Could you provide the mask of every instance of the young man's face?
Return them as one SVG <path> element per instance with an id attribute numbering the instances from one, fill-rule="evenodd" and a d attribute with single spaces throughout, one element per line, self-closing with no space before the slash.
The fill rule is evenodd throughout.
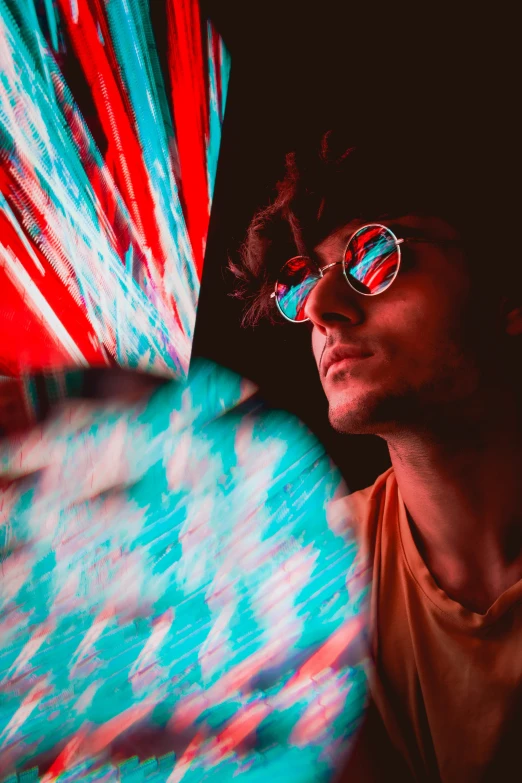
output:
<path id="1" fill-rule="evenodd" d="M 441 219 L 408 216 L 381 222 L 390 227 L 398 237 L 431 239 L 435 244 L 409 241 L 401 245 L 402 259 L 400 271 L 390 288 L 377 296 L 363 296 L 351 289 L 344 279 L 341 265 L 328 269 L 308 299 L 306 312 L 313 326 L 312 345 L 322 384 L 328 400 L 330 422 L 338 431 L 349 433 L 372 433 L 385 436 L 423 425 L 430 416 L 435 422 L 438 415 L 463 409 L 479 394 L 495 344 L 498 313 L 493 306 L 486 308 L 480 306 L 473 292 L 468 268 L 459 244 L 444 244 L 444 240 L 459 240 L 456 231 Z M 363 223 L 354 222 L 335 232 L 314 249 L 319 261 L 323 265 L 341 261 L 348 237 Z"/>

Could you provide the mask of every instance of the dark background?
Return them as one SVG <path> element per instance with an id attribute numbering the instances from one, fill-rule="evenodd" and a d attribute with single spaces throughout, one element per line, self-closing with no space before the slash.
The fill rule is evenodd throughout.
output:
<path id="1" fill-rule="evenodd" d="M 327 409 L 311 353 L 309 332 L 304 326 L 263 324 L 247 329 L 240 327 L 242 304 L 230 296 L 235 281 L 226 270 L 228 256 L 235 258 L 254 210 L 273 198 L 275 182 L 283 175 L 284 154 L 301 143 L 313 140 L 339 120 L 350 123 L 360 132 L 401 133 L 413 125 L 422 129 L 428 143 L 436 145 L 441 128 L 473 140 L 480 134 L 490 145 L 501 144 L 511 109 L 516 102 L 516 70 L 509 37 L 515 20 L 505 17 L 502 7 L 481 11 L 474 6 L 454 8 L 440 4 L 368 4 L 317 2 L 307 6 L 293 2 L 235 3 L 228 0 L 204 0 L 203 7 L 223 37 L 232 57 L 232 68 L 194 343 L 194 355 L 204 355 L 257 382 L 268 402 L 296 413 L 316 432 L 343 471 L 352 490 L 368 485 L 388 466 L 387 450 L 380 439 L 339 436 L 328 426 Z"/>

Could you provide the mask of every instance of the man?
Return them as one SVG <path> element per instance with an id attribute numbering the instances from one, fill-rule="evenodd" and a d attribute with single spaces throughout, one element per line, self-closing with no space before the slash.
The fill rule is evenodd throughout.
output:
<path id="1" fill-rule="evenodd" d="M 247 323 L 267 314 L 310 325 L 313 354 L 329 405 L 330 424 L 344 434 L 375 434 L 387 440 L 392 467 L 370 487 L 344 500 L 373 564 L 371 619 L 373 669 L 371 677 L 372 705 L 352 766 L 367 780 L 388 742 L 415 780 L 469 781 L 506 779 L 510 751 L 517 752 L 511 734 L 522 675 L 522 446 L 518 370 L 522 317 L 519 263 L 514 256 L 516 227 L 499 183 L 500 161 L 479 146 L 435 139 L 424 147 L 415 136 L 350 146 L 341 134 L 327 133 L 318 149 L 290 155 L 276 200 L 253 219 L 236 273 L 240 280 L 239 294 L 250 299 Z M 381 766 L 383 780 L 393 779 L 390 754 Z"/>

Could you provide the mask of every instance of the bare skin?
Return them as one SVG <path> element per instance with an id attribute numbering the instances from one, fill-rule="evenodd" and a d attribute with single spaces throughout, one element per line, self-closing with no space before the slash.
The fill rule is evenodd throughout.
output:
<path id="1" fill-rule="evenodd" d="M 472 611 L 484 614 L 503 592 L 522 578 L 522 434 L 517 390 L 509 376 L 509 358 L 516 362 L 519 349 L 514 340 L 522 333 L 522 311 L 497 295 L 479 296 L 473 287 L 468 264 L 460 247 L 443 243 L 459 238 L 453 228 L 439 219 L 407 216 L 387 221 L 397 235 L 413 239 L 404 246 L 404 262 L 396 280 L 386 292 L 374 297 L 361 296 L 347 285 L 339 265 L 327 271 L 310 296 L 306 310 L 312 324 L 312 346 L 329 406 L 331 424 L 341 432 L 380 435 L 388 442 L 391 459 L 419 549 L 437 584 L 453 599 Z M 315 249 L 319 266 L 341 261 L 348 236 L 361 224 L 354 222 L 333 233 Z M 337 348 L 349 355 L 346 360 L 331 364 Z M 434 244 L 414 243 L 415 237 L 429 238 Z"/>

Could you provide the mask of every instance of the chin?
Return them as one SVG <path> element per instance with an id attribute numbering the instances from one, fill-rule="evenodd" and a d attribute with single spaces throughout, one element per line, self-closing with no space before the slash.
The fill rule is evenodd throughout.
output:
<path id="1" fill-rule="evenodd" d="M 342 434 L 350 434 L 354 435 L 369 434 L 376 434 L 375 427 L 370 407 L 357 405 L 341 405 L 329 406 L 329 422 L 333 429 Z"/>
<path id="2" fill-rule="evenodd" d="M 402 396 L 386 395 L 381 392 L 367 392 L 359 395 L 341 395 L 329 400 L 329 421 L 334 430 L 342 434 L 363 435 L 382 435 L 386 432 L 394 431 L 401 421 L 407 417 L 405 409 L 406 404 Z"/>

